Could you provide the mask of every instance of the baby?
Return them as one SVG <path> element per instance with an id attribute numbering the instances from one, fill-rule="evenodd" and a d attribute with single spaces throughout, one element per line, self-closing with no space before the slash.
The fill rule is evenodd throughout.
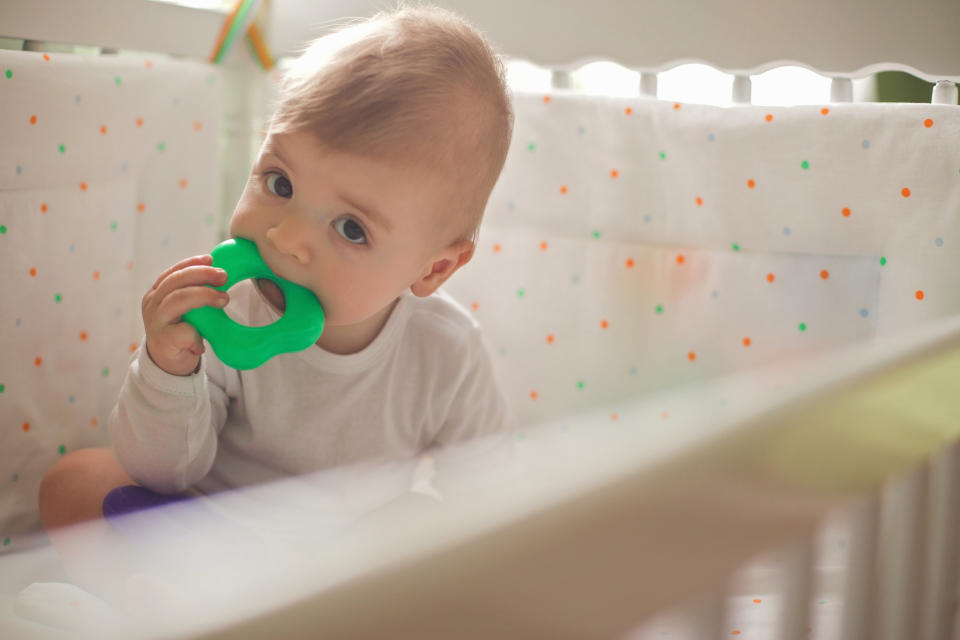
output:
<path id="1" fill-rule="evenodd" d="M 109 423 L 113 449 L 87 449 L 65 456 L 47 473 L 40 490 L 41 517 L 48 532 L 71 523 L 102 518 L 104 497 L 117 487 L 135 483 L 158 494 L 208 493 L 365 461 L 409 459 L 430 448 L 508 431 L 509 415 L 475 321 L 439 287 L 472 258 L 483 209 L 504 164 L 514 123 L 503 65 L 482 36 L 464 20 L 444 9 L 410 7 L 379 14 L 312 42 L 285 76 L 264 143 L 231 219 L 229 235 L 253 240 L 273 273 L 313 290 L 327 318 L 321 339 L 306 351 L 276 356 L 257 369 L 238 371 L 225 366 L 180 316 L 192 308 L 230 305 L 231 315 L 242 324 L 261 326 L 280 318 L 285 304 L 279 288 L 268 280 L 245 280 L 224 294 L 207 285 L 223 285 L 227 276 L 205 255 L 184 259 L 163 272 L 141 301 L 146 338 L 134 356 Z M 408 477 L 391 498 L 410 499 Z M 389 492 L 361 506 L 380 508 Z"/>

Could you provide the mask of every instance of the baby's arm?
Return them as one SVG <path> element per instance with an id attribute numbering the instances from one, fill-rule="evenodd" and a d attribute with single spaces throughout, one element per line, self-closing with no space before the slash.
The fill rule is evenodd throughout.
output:
<path id="1" fill-rule="evenodd" d="M 142 310 L 146 337 L 131 362 L 116 405 L 109 418 L 110 433 L 117 459 L 130 476 L 145 487 L 161 493 L 173 493 L 181 491 L 198 481 L 209 471 L 215 457 L 218 431 L 225 424 L 227 403 L 225 367 L 214 359 L 200 360 L 205 347 L 195 329 L 181 320 L 182 314 L 191 309 L 206 305 L 222 307 L 226 302 L 226 296 L 205 284 L 223 284 L 227 275 L 211 266 L 210 256 L 198 256 L 178 263 L 162 274 L 143 298 Z"/>

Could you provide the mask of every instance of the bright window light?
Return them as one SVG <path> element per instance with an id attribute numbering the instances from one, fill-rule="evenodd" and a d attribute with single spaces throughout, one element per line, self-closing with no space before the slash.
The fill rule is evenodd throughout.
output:
<path id="1" fill-rule="evenodd" d="M 725 106 L 732 105 L 731 94 L 734 76 L 704 64 L 684 64 L 658 74 L 657 97 L 661 100 Z"/>
<path id="2" fill-rule="evenodd" d="M 751 102 L 756 105 L 785 106 L 804 104 L 821 104 L 830 102 L 831 79 L 808 69 L 797 66 L 785 66 L 769 70 L 761 74 L 751 76 L 752 92 Z"/>
<path id="3" fill-rule="evenodd" d="M 630 97 L 635 97 L 639 95 L 640 73 L 613 62 L 600 61 L 587 64 L 571 73 L 571 82 L 572 88 L 585 93 Z"/>
<path id="4" fill-rule="evenodd" d="M 230 13 L 236 3 L 235 0 L 152 0 L 155 2 L 159 2 L 178 5 L 196 9 L 203 9 L 220 11 L 226 13 Z"/>
<path id="5" fill-rule="evenodd" d="M 548 91 L 551 87 L 551 70 L 520 60 L 508 60 L 506 63 L 507 81 L 510 87 L 516 90 L 527 92 L 541 92 Z"/>

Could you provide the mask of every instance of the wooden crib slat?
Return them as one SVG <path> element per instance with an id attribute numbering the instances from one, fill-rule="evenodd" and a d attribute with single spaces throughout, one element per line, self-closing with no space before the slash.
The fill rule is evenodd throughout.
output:
<path id="1" fill-rule="evenodd" d="M 780 638 L 788 639 L 799 638 L 807 638 L 810 618 L 810 607 L 812 588 L 812 567 L 814 560 L 814 542 L 812 537 L 806 536 L 782 550 L 782 560 L 786 582 L 784 596 L 784 608 Z"/>
<path id="2" fill-rule="evenodd" d="M 844 598 L 842 628 L 841 638 L 845 640 L 873 640 L 873 631 L 875 619 L 876 593 L 876 556 L 879 528 L 880 498 L 879 493 L 874 492 L 851 508 L 852 523 L 850 541 L 850 555 L 848 561 L 848 575 Z"/>
<path id="3" fill-rule="evenodd" d="M 958 570 L 958 532 L 960 528 L 960 497 L 955 490 L 960 484 L 960 445 L 955 445 L 932 459 L 930 481 L 930 513 L 926 562 L 926 577 L 921 615 L 921 639 L 926 640 L 945 640 L 949 639 L 956 612 Z"/>

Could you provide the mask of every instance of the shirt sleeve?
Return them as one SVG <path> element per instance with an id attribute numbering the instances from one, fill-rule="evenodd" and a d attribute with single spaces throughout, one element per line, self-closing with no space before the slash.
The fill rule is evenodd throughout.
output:
<path id="1" fill-rule="evenodd" d="M 515 439 L 515 417 L 497 380 L 488 350 L 485 346 L 481 332 L 477 329 L 470 334 L 461 370 L 462 374 L 456 387 L 446 416 L 430 447 L 434 471 L 433 486 L 442 497 L 482 490 L 496 480 L 496 476 L 512 462 Z"/>
<path id="2" fill-rule="evenodd" d="M 174 376 L 160 369 L 149 357 L 144 342 L 132 358 L 115 406 L 108 421 L 111 440 L 120 464 L 131 477 L 146 488 L 161 493 L 176 493 L 184 490 L 198 481 L 209 472 L 216 454 L 218 435 L 226 421 L 229 399 L 227 391 L 229 374 L 238 375 L 216 359 L 208 344 L 198 372 L 188 376 Z"/>

